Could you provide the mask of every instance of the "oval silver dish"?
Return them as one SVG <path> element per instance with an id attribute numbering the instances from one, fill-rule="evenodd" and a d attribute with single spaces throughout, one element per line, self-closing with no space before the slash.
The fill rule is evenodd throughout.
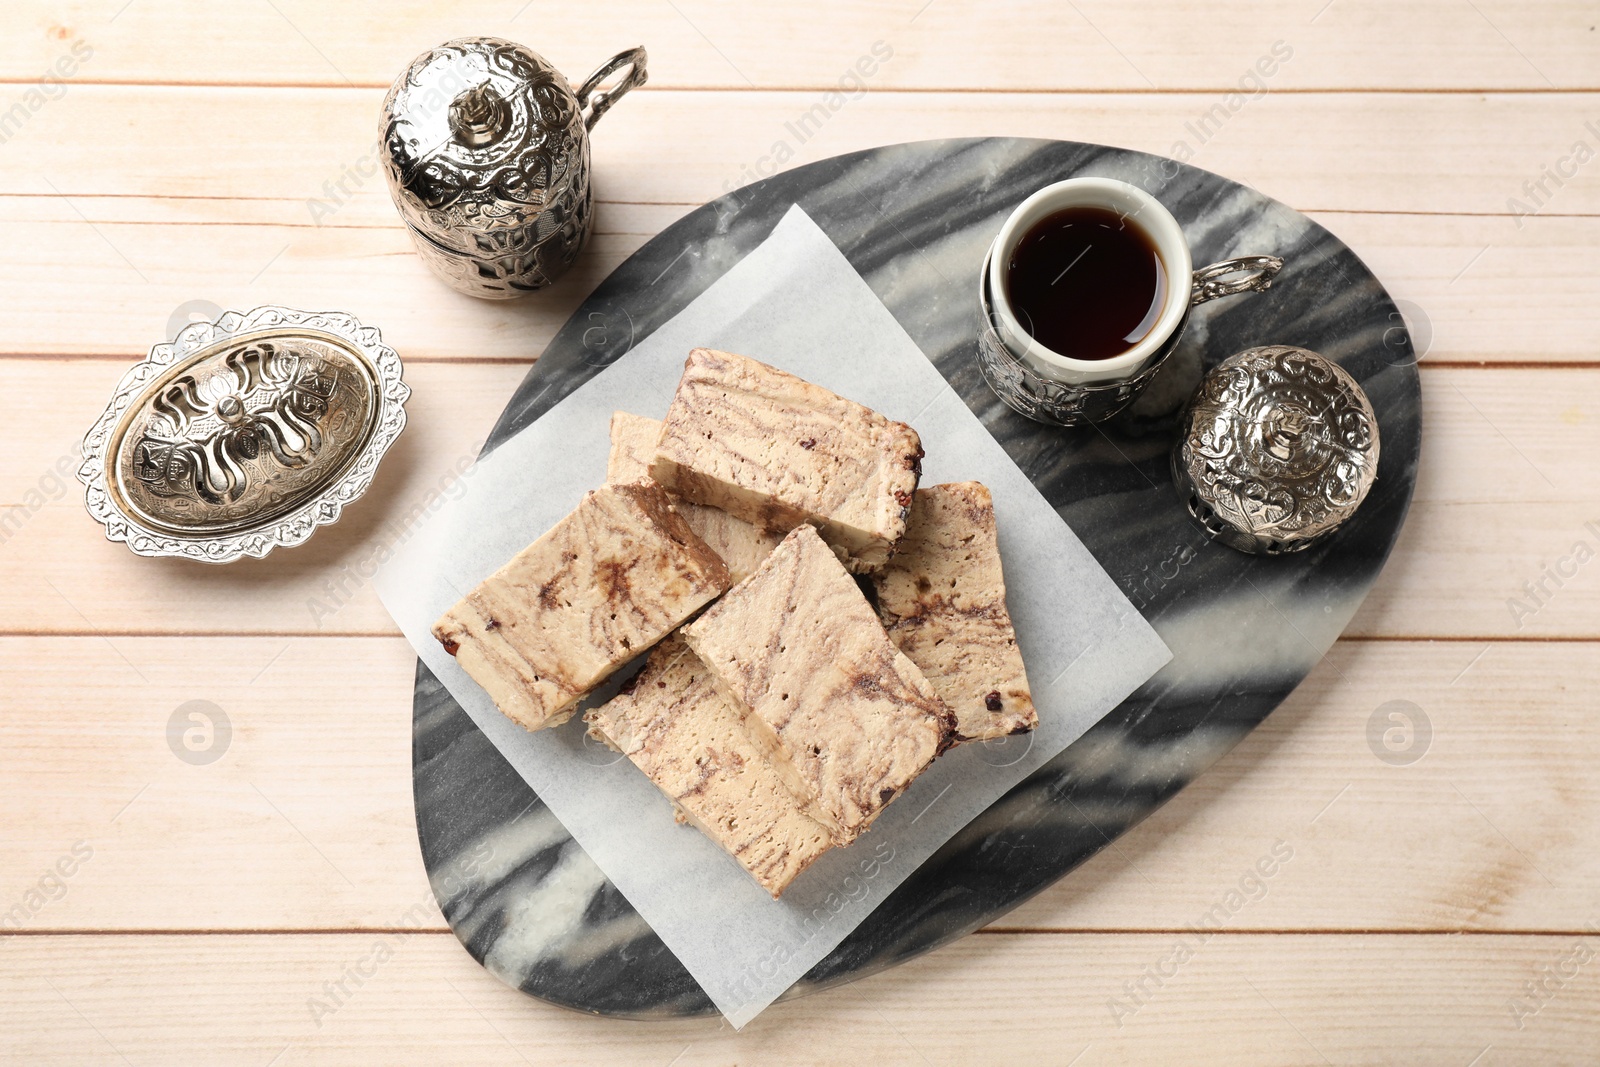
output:
<path id="1" fill-rule="evenodd" d="M 383 344 L 378 330 L 343 312 L 308 313 L 275 305 L 186 326 L 173 342 L 159 344 L 121 379 L 109 404 L 84 439 L 79 477 L 86 485 L 86 509 L 106 530 L 108 539 L 122 542 L 139 555 L 184 557 L 214 564 L 301 544 L 319 527 L 331 523 L 369 487 L 379 461 L 405 427 L 404 403 L 410 394 L 399 355 Z"/>

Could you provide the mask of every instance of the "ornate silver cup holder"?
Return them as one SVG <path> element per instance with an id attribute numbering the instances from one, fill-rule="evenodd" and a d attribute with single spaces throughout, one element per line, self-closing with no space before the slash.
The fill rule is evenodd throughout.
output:
<path id="1" fill-rule="evenodd" d="M 1248 256 L 1218 262 L 1193 271 L 1189 308 L 1175 330 L 1149 362 L 1129 378 L 1097 383 L 1066 383 L 1042 376 L 1004 344 L 995 322 L 988 285 L 991 248 L 980 273 L 979 303 L 981 315 L 977 346 L 978 363 L 986 383 L 1005 404 L 1029 418 L 1048 425 L 1073 426 L 1104 422 L 1125 411 L 1152 380 L 1181 341 L 1194 307 L 1213 299 L 1238 293 L 1266 291 L 1285 262 L 1277 256 Z"/>

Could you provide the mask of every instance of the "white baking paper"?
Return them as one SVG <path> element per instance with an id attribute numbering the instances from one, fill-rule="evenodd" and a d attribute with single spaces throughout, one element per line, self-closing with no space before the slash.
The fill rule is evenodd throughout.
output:
<path id="1" fill-rule="evenodd" d="M 1170 652 L 1054 510 L 1017 468 L 822 231 L 797 205 L 764 242 L 671 320 L 477 465 L 463 491 L 408 537 L 376 579 L 382 600 L 421 657 L 737 1028 L 748 1022 L 833 948 L 927 857 L 1003 794 L 1066 747 L 1168 661 Z M 630 762 L 583 740 L 581 716 L 560 728 L 529 734 L 508 720 L 430 635 L 430 624 L 470 589 L 577 505 L 582 495 L 605 480 L 609 417 L 616 409 L 661 418 L 669 404 L 687 352 L 700 345 L 753 356 L 915 426 L 926 450 L 923 485 L 976 478 L 992 489 L 1012 614 L 1041 723 L 1035 733 L 945 753 L 853 846 L 826 854 L 775 901 L 700 832 L 674 822 L 672 805 Z"/>

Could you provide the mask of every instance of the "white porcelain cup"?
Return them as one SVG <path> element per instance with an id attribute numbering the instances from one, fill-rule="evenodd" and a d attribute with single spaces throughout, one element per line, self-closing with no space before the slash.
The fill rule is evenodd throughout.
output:
<path id="1" fill-rule="evenodd" d="M 990 251 L 986 280 L 995 327 L 1005 347 L 1043 377 L 1070 384 L 1111 382 L 1132 377 L 1157 357 L 1186 321 L 1191 302 L 1192 263 L 1190 250 L 1176 219 L 1154 197 L 1134 185 L 1111 178 L 1085 177 L 1065 180 L 1043 187 L 1024 200 L 1008 217 Z M 1058 211 L 1083 207 L 1095 207 L 1115 212 L 1148 236 L 1159 257 L 1166 280 L 1164 299 L 1149 333 L 1123 353 L 1109 359 L 1087 360 L 1070 358 L 1045 347 L 1026 330 L 1009 301 L 1005 280 L 1006 268 L 1019 241 L 1037 222 Z"/>

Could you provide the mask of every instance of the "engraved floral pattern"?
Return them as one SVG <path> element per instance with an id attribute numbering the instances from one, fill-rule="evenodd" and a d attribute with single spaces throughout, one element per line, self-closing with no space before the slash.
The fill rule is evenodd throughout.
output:
<path id="1" fill-rule="evenodd" d="M 509 297 L 546 286 L 573 264 L 587 239 L 591 215 L 588 136 L 580 103 L 562 74 L 539 56 L 518 44 L 494 38 L 465 38 L 443 44 L 418 58 L 390 91 L 384 106 L 384 166 L 390 189 L 411 231 L 415 247 L 432 269 L 456 289 L 476 296 Z"/>
<path id="2" fill-rule="evenodd" d="M 318 422 L 325 416 L 338 379 L 338 370 L 310 353 L 268 341 L 248 345 L 227 354 L 225 364 L 230 380 L 215 378 L 203 384 L 188 374 L 168 385 L 151 402 L 156 415 L 134 447 L 133 465 L 136 476 L 157 496 L 186 496 L 211 504 L 233 503 L 248 489 L 251 476 L 245 463 L 267 454 L 284 467 L 300 468 L 312 460 L 324 441 Z M 220 396 L 214 385 L 224 382 Z"/>
<path id="3" fill-rule="evenodd" d="M 1374 480 L 1379 454 L 1375 415 L 1363 391 L 1343 369 L 1310 351 L 1288 346 L 1270 346 L 1242 352 L 1224 361 L 1205 378 L 1186 418 L 1184 435 L 1174 460 L 1178 475 L 1190 485 L 1192 510 L 1214 533 L 1251 550 L 1277 552 L 1298 550 L 1338 525 L 1361 503 Z"/>
<path id="4" fill-rule="evenodd" d="M 1167 344 L 1145 369 L 1129 379 L 1101 384 L 1069 384 L 1045 378 L 1034 371 L 1010 352 L 991 323 L 981 322 L 977 346 L 978 365 L 986 381 L 994 392 L 1011 408 L 1037 422 L 1065 426 L 1073 426 L 1106 421 L 1127 409 L 1154 377 L 1176 345 L 1183 332 L 1181 324 Z"/>
<path id="5" fill-rule="evenodd" d="M 1064 427 L 1105 422 L 1127 409 L 1151 382 L 1180 342 L 1190 318 L 1187 311 L 1163 346 L 1137 374 L 1123 380 L 1097 383 L 1064 383 L 1040 375 L 1008 349 L 995 327 L 987 281 L 979 284 L 980 319 L 977 352 L 980 370 L 992 390 L 1010 407 L 1035 421 Z M 1220 261 L 1194 272 L 1189 308 L 1219 297 L 1268 290 L 1285 262 L 1276 256 L 1253 256 Z M 979 276 L 985 280 L 990 273 L 987 256 Z"/>
<path id="6" fill-rule="evenodd" d="M 155 345 L 146 359 L 126 372 L 106 409 L 85 437 L 78 477 L 86 486 L 86 505 L 90 515 L 106 528 L 108 540 L 124 542 L 139 555 L 185 557 L 223 564 L 244 556 L 263 557 L 275 547 L 290 547 L 306 540 L 318 527 L 338 520 L 345 505 L 362 495 L 370 484 L 379 461 L 406 425 L 404 403 L 410 394 L 398 354 L 382 343 L 380 332 L 343 313 L 310 313 L 266 305 L 247 313 L 227 312 L 214 323 L 196 323 L 184 329 L 173 342 Z M 343 473 L 320 493 L 299 506 L 253 528 L 208 535 L 178 536 L 151 528 L 123 508 L 108 487 L 108 470 L 118 458 L 109 452 L 128 408 L 144 400 L 151 384 L 188 359 L 233 337 L 281 327 L 294 327 L 339 337 L 361 351 L 375 370 L 378 411 L 363 445 Z M 334 384 L 321 376 L 322 370 L 296 364 L 285 409 L 304 419 L 312 417 L 322 400 L 318 393 Z M 236 433 L 232 439 L 238 455 L 249 448 Z M 163 478 L 172 469 L 163 463 Z M 196 420 L 188 414 L 191 430 Z"/>

